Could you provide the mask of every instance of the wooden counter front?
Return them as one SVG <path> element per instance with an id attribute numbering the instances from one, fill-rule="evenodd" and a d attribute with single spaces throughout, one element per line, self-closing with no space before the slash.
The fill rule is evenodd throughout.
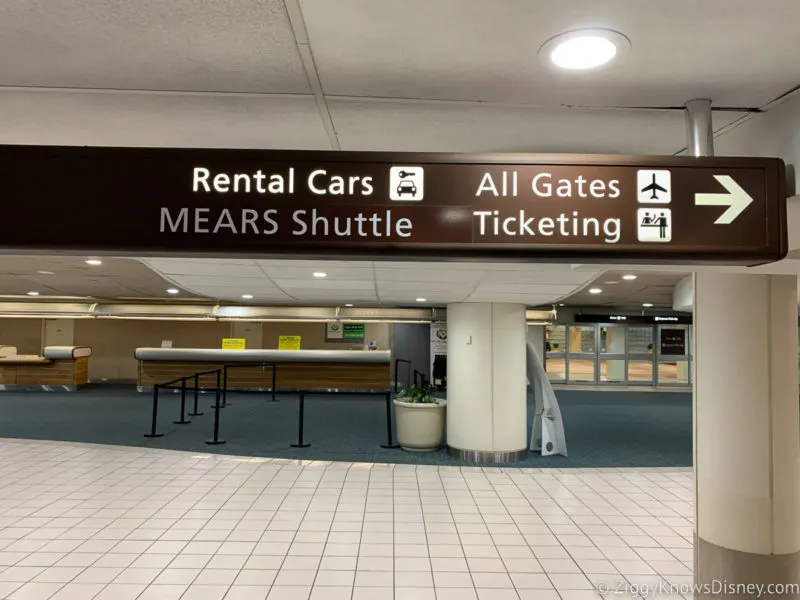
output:
<path id="1" fill-rule="evenodd" d="M 148 388 L 184 377 L 190 377 L 198 372 L 220 369 L 228 365 L 227 389 L 254 389 L 267 390 L 273 388 L 273 372 L 270 366 L 246 364 L 263 362 L 276 364 L 276 390 L 318 389 L 361 390 L 386 390 L 390 389 L 391 367 L 389 353 L 345 351 L 258 351 L 208 350 L 178 349 L 164 350 L 136 349 L 139 361 L 138 382 L 139 388 Z M 209 388 L 216 386 L 216 374 L 200 376 L 200 387 Z M 187 384 L 190 388 L 194 384 L 190 380 Z"/>
<path id="2" fill-rule="evenodd" d="M 67 386 L 74 387 L 88 384 L 88 357 L 80 357 L 72 359 L 56 359 L 52 360 L 41 357 L 19 356 L 21 357 L 6 357 L 0 358 L 0 384 L 4 385 L 35 386 Z"/>
<path id="3" fill-rule="evenodd" d="M 390 381 L 390 365 L 378 363 L 373 364 L 331 363 L 309 363 L 288 362 L 276 364 L 276 389 L 336 389 L 359 390 L 382 390 L 389 389 Z M 148 387 L 191 375 L 197 372 L 219 369 L 223 368 L 223 363 L 140 361 L 138 386 Z M 234 366 L 228 369 L 227 389 L 271 389 L 273 384 L 271 367 L 251 366 Z M 200 387 L 208 388 L 216 386 L 216 374 L 200 376 Z"/>

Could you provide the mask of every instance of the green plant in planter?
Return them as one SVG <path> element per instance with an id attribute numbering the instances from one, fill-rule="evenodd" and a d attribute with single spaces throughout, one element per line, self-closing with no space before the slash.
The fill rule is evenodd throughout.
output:
<path id="1" fill-rule="evenodd" d="M 411 386 L 413 387 L 403 389 L 397 394 L 396 399 L 403 402 L 425 404 L 438 403 L 438 399 L 434 396 L 429 388 L 421 388 L 415 385 Z"/>

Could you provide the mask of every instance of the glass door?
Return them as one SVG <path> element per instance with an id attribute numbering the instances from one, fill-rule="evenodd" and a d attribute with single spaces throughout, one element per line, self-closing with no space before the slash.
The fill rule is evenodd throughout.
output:
<path id="1" fill-rule="evenodd" d="M 545 369 L 549 380 L 554 383 L 565 383 L 567 376 L 566 358 L 567 350 L 566 325 L 551 325 L 546 328 L 545 333 Z"/>
<path id="2" fill-rule="evenodd" d="M 655 371 L 654 367 L 655 353 L 654 349 L 655 327 L 650 325 L 636 326 L 632 325 L 628 327 L 627 361 L 627 378 L 629 384 L 653 385 L 655 381 Z"/>
<path id="3" fill-rule="evenodd" d="M 596 383 L 596 365 L 597 361 L 596 338 L 596 325 L 568 325 L 567 330 L 567 350 L 568 356 L 567 377 L 569 382 L 582 383 Z"/>
<path id="4" fill-rule="evenodd" d="M 624 384 L 626 380 L 626 325 L 599 325 L 598 369 L 598 383 L 605 383 Z"/>

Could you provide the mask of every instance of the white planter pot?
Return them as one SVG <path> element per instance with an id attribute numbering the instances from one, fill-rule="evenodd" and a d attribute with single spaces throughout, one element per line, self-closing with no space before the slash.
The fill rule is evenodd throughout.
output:
<path id="1" fill-rule="evenodd" d="M 399 400 L 394 400 L 398 442 L 403 449 L 411 451 L 434 451 L 440 449 L 444 442 L 446 407 L 446 400 L 435 404 L 410 403 Z"/>

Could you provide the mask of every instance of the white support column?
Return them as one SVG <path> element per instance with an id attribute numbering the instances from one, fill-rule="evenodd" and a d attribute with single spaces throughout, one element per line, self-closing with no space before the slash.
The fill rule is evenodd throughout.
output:
<path id="1" fill-rule="evenodd" d="M 515 304 L 464 303 L 447 305 L 448 331 L 448 380 L 447 435 L 448 451 L 455 456 L 478 462 L 507 462 L 520 459 L 525 455 L 527 446 L 527 421 L 526 331 L 525 306 Z"/>
<path id="2" fill-rule="evenodd" d="M 709 597 L 714 583 L 745 584 L 794 583 L 800 581 L 800 415 L 798 396 L 797 283 L 796 276 L 724 274 L 705 271 L 694 275 L 695 371 L 694 419 L 695 475 L 695 583 L 709 586 L 696 597 Z M 755 594 L 727 593 L 726 598 L 755 597 Z"/>

